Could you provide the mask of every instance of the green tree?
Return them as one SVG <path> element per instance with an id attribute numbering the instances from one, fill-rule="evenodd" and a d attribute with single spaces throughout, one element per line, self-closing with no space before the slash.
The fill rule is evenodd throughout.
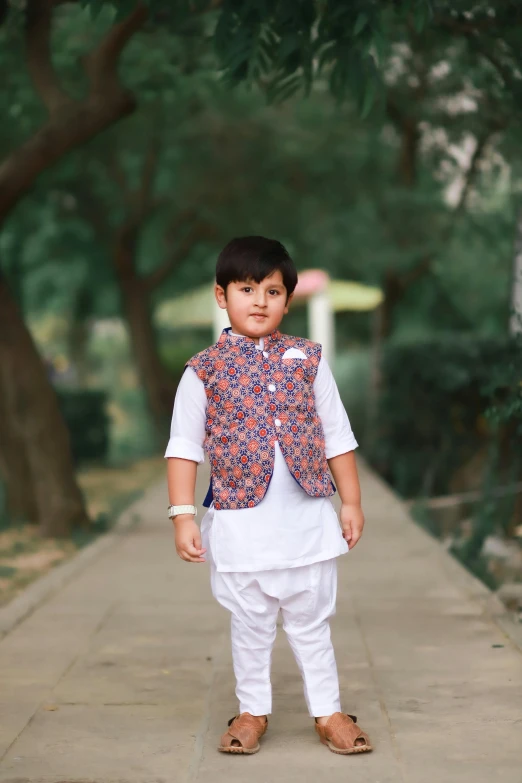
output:
<path id="1" fill-rule="evenodd" d="M 0 272 L 0 428 L 2 432 L 0 464 L 10 500 L 18 504 L 25 494 L 29 499 L 14 511 L 37 517 L 43 535 L 68 535 L 72 526 L 88 524 L 82 496 L 74 477 L 66 428 L 58 409 L 57 400 L 18 305 L 12 295 L 4 273 Z M 16 37 L 19 51 L 24 43 L 26 48 L 26 66 L 34 89 L 46 110 L 47 117 L 23 142 L 11 148 L 0 165 L 0 225 L 43 172 L 63 157 L 66 153 L 82 144 L 134 109 L 134 99 L 120 82 L 117 69 L 121 52 L 146 19 L 146 8 L 139 4 L 129 15 L 112 25 L 98 44 L 84 58 L 85 75 L 90 86 L 82 98 L 73 97 L 58 75 L 52 57 L 52 23 L 58 9 L 56 3 L 31 1 L 26 6 L 24 36 L 8 21 L 2 33 L 5 42 L 8 35 Z M 1 8 L 5 17 L 6 3 Z"/>
<path id="2" fill-rule="evenodd" d="M 142 67 L 154 69 L 154 45 L 158 30 L 179 31 L 179 26 L 197 11 L 212 11 L 204 19 L 203 34 L 213 38 L 225 74 L 232 83 L 256 81 L 270 98 L 282 100 L 302 86 L 309 91 L 315 78 L 326 79 L 338 100 L 353 95 L 365 116 L 381 96 L 392 96 L 384 102 L 388 116 L 395 124 L 399 143 L 398 188 L 406 194 L 400 201 L 407 215 L 407 194 L 418 178 L 422 112 L 429 108 L 422 92 L 428 59 L 423 53 L 422 31 L 433 10 L 427 0 L 332 2 L 322 6 L 307 2 L 296 5 L 273 0 L 267 3 L 169 2 L 150 1 L 147 27 L 147 5 L 140 3 L 85 2 L 94 12 L 102 11 L 97 23 L 103 32 L 93 47 L 87 21 L 81 35 L 71 36 L 67 22 L 72 6 L 59 0 L 28 0 L 24 12 L 15 11 L 3 0 L 0 6 L 4 40 L 14 40 L 14 55 L 1 53 L 3 67 L 9 67 L 9 97 L 20 84 L 38 96 L 45 111 L 6 108 L 9 122 L 0 137 L 5 156 L 0 168 L 0 225 L 46 172 L 68 154 L 135 110 L 135 98 L 117 75 L 120 56 L 143 27 L 149 43 L 149 57 Z M 65 429 L 36 350 L 4 273 L 0 277 L 0 395 L 2 402 L 0 426 L 7 435 L 2 439 L 0 464 L 9 486 L 31 487 L 43 533 L 67 534 L 72 524 L 86 523 L 85 511 L 72 473 Z M 484 146 L 495 126 L 499 104 L 517 105 L 518 81 L 513 75 L 519 66 L 520 50 L 516 33 L 517 7 L 512 1 L 492 13 L 487 3 L 478 3 L 469 11 L 465 2 L 450 3 L 433 3 L 435 14 L 428 28 L 436 36 L 447 35 L 446 53 L 464 52 L 457 61 L 491 84 L 491 107 L 478 142 Z M 433 264 L 432 254 L 419 253 L 422 242 L 411 242 L 412 233 L 393 224 L 394 241 L 406 250 L 411 264 L 386 282 L 387 303 L 392 303 Z M 387 73 L 397 55 L 415 82 L 402 81 L 401 89 L 379 91 L 380 73 Z M 82 68 L 69 71 L 66 61 L 81 52 Z M 31 81 L 21 77 L 23 61 Z M 104 16 L 116 5 L 118 16 Z M 428 48 L 433 52 L 438 40 L 433 37 Z M 17 61 L 11 71 L 9 57 Z M 383 335 L 389 331 L 384 317 Z M 18 134 L 7 133 L 14 126 Z"/>
<path id="3" fill-rule="evenodd" d="M 97 45 L 82 53 L 82 72 L 83 90 L 72 89 L 55 65 L 55 49 L 60 21 L 68 11 L 67 4 L 50 0 L 29 0 L 20 15 L 3 0 L 0 6 L 0 19 L 4 24 L 3 37 L 15 36 L 19 58 L 14 74 L 18 74 L 22 60 L 21 51 L 25 46 L 25 63 L 32 87 L 45 109 L 45 116 L 34 125 L 25 140 L 9 148 L 0 167 L 0 224 L 4 224 L 7 217 L 40 176 L 72 150 L 79 147 L 135 109 L 135 98 L 120 80 L 118 70 L 120 56 L 132 37 L 143 27 L 147 17 L 147 6 L 142 3 L 118 3 L 118 16 L 106 30 Z M 3 272 L 0 276 L 0 305 L 1 427 L 3 432 L 1 465 L 8 488 L 19 487 L 9 495 L 22 498 L 24 487 L 34 494 L 35 501 L 27 506 L 36 509 L 43 535 L 66 535 L 74 524 L 87 524 L 84 505 L 73 475 L 66 429 L 58 410 L 56 399 L 18 306 Z M 153 20 L 169 25 L 172 7 L 168 3 L 152 3 Z M 95 10 L 114 6 L 110 3 L 87 3 Z M 74 50 L 77 41 L 65 42 L 65 49 Z M 235 13 L 226 8 L 222 18 L 235 17 Z M 176 9 L 192 15 L 193 6 Z M 205 3 L 203 11 L 213 6 Z"/>

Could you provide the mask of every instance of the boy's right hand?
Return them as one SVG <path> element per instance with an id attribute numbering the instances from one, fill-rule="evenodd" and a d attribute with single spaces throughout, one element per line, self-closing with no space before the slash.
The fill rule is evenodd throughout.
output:
<path id="1" fill-rule="evenodd" d="M 180 558 L 188 562 L 200 563 L 205 562 L 203 555 L 207 550 L 201 548 L 201 537 L 200 530 L 193 517 L 188 515 L 179 515 L 174 521 L 176 550 Z"/>

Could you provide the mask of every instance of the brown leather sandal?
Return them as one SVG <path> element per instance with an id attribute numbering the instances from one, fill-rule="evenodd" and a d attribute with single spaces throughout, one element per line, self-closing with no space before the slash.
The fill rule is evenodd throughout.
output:
<path id="1" fill-rule="evenodd" d="M 356 716 L 349 715 L 339 712 L 332 715 L 326 724 L 322 727 L 316 720 L 315 727 L 321 742 L 329 748 L 335 754 L 346 755 L 373 751 L 368 735 L 360 729 L 356 722 L 357 720 Z"/>
<path id="2" fill-rule="evenodd" d="M 268 723 L 267 717 L 263 725 L 258 717 L 253 716 L 249 713 L 245 712 L 231 719 L 228 723 L 229 729 L 222 737 L 218 751 L 227 753 L 251 755 L 257 753 L 260 749 L 259 739 L 263 736 L 267 729 Z"/>

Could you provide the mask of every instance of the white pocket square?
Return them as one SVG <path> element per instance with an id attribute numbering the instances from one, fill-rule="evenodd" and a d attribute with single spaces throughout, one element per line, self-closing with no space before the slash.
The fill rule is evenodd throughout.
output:
<path id="1" fill-rule="evenodd" d="M 306 354 L 302 351 L 298 349 L 294 348 L 289 348 L 282 357 L 283 359 L 298 358 L 306 359 L 307 358 Z"/>

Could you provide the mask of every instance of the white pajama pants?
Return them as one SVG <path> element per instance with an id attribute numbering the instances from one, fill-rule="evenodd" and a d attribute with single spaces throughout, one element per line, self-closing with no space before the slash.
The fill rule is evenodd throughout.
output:
<path id="1" fill-rule="evenodd" d="M 211 565 L 211 581 L 213 595 L 220 604 L 231 612 L 231 632 L 233 661 L 240 712 L 248 712 L 254 715 L 271 714 L 272 700 L 270 676 L 272 650 L 276 635 L 276 624 L 279 610 L 282 614 L 283 625 L 303 679 L 305 697 L 310 715 L 314 717 L 330 715 L 341 710 L 337 668 L 330 634 L 329 619 L 335 612 L 337 584 L 337 559 L 329 560 L 295 568 L 254 572 L 217 572 L 215 566 Z"/>

